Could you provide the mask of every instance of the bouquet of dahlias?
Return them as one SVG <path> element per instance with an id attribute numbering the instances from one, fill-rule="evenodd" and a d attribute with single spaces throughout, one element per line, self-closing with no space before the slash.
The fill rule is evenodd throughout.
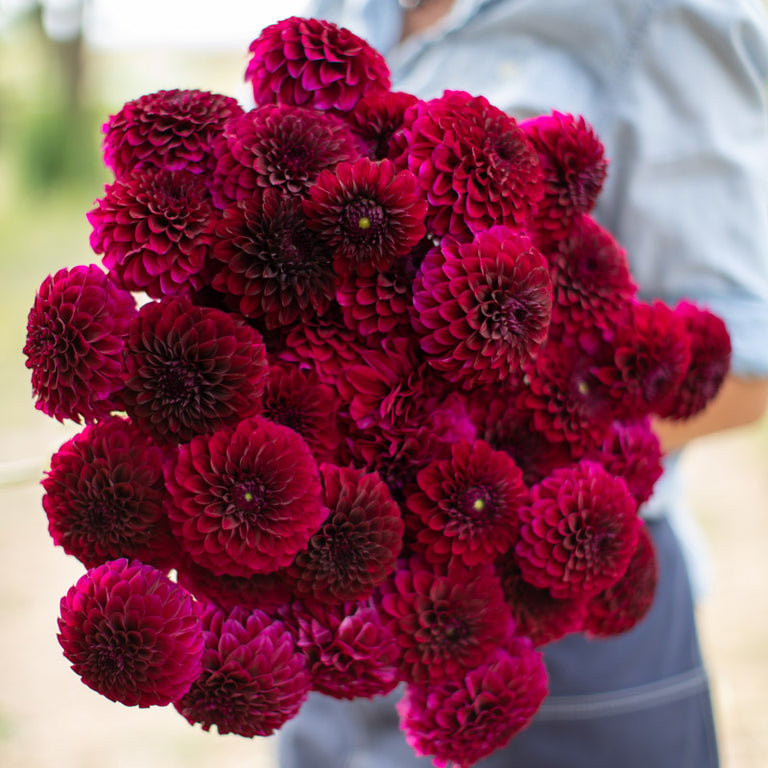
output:
<path id="1" fill-rule="evenodd" d="M 573 631 L 602 636 L 625 631 L 641 619 L 654 598 L 654 549 L 638 513 L 661 473 L 659 444 L 649 426 L 652 414 L 684 420 L 704 407 L 726 375 L 731 350 L 721 320 L 686 302 L 674 308 L 639 300 L 621 245 L 589 215 L 608 170 L 602 143 L 583 118 L 556 112 L 519 123 L 481 97 L 454 90 L 430 101 L 392 90 L 385 60 L 362 39 L 325 21 L 293 17 L 267 27 L 253 43 L 247 73 L 257 106 L 246 110 L 231 97 L 195 90 L 165 90 L 130 101 L 104 125 L 104 160 L 115 176 L 89 214 L 92 248 L 103 262 L 61 270 L 43 281 L 29 315 L 25 351 L 38 409 L 59 420 L 74 420 L 84 428 L 57 451 L 42 483 L 51 537 L 88 569 L 61 601 L 59 642 L 82 682 L 112 700 L 141 707 L 172 704 L 190 723 L 248 737 L 271 734 L 298 712 L 310 689 L 338 698 L 374 697 L 406 683 L 399 707 L 402 728 L 416 753 L 465 768 L 501 746 L 528 723 L 547 694 L 547 672 L 538 648 Z"/>

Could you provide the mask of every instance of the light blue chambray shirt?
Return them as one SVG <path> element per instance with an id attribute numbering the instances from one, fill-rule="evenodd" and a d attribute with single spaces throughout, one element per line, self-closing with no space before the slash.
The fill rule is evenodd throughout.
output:
<path id="1" fill-rule="evenodd" d="M 447 88 L 486 96 L 492 104 L 521 118 L 557 110 L 583 115 L 602 137 L 610 163 L 609 176 L 594 214 L 625 247 L 643 299 L 659 298 L 671 305 L 686 297 L 723 317 L 732 337 L 732 371 L 743 376 L 768 376 L 768 117 L 765 93 L 768 70 L 768 23 L 758 0 L 456 0 L 450 13 L 428 32 L 399 44 L 402 15 L 396 0 L 317 0 L 309 14 L 336 22 L 359 34 L 386 56 L 393 74 L 393 87 L 426 98 L 437 97 Z M 643 512 L 645 518 L 669 513 L 688 546 L 698 537 L 680 508 L 674 457 L 669 457 L 664 477 Z M 694 583 L 702 580 L 694 567 Z"/>

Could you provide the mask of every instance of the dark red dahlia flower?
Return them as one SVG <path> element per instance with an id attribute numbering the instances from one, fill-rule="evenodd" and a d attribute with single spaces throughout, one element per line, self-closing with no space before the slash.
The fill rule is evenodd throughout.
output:
<path id="1" fill-rule="evenodd" d="M 173 298 L 145 304 L 131 327 L 126 347 L 126 377 L 125 408 L 136 424 L 162 442 L 188 441 L 197 434 L 211 432 L 224 424 L 234 424 L 259 410 L 267 371 L 266 352 L 260 335 L 238 318 L 220 310 L 194 306 L 185 299 Z"/>
<path id="2" fill-rule="evenodd" d="M 333 606 L 309 602 L 295 605 L 293 614 L 297 625 L 297 645 L 306 656 L 314 690 L 338 699 L 369 698 L 387 693 L 394 689 L 399 679 L 398 674 L 399 645 L 382 622 L 376 609 L 364 603 L 349 603 Z"/>
<path id="3" fill-rule="evenodd" d="M 290 17 L 265 28 L 250 46 L 251 57 L 244 78 L 252 84 L 255 103 L 260 104 L 278 103 L 344 112 L 350 111 L 365 94 L 389 90 L 390 74 L 384 58 L 364 40 L 348 30 L 326 21 L 310 18 Z"/>
<path id="4" fill-rule="evenodd" d="M 658 571 L 655 548 L 647 528 L 643 525 L 639 530 L 637 545 L 626 572 L 615 584 L 592 598 L 588 603 L 584 631 L 592 636 L 605 637 L 626 632 L 640 622 L 649 611 L 654 599 L 658 575 Z"/>
<path id="5" fill-rule="evenodd" d="M 604 146 L 592 127 L 583 118 L 555 111 L 548 115 L 543 115 L 524 121 L 520 125 L 538 153 L 544 178 L 544 197 L 539 203 L 533 224 L 547 239 L 557 239 L 565 233 L 576 216 L 587 213 L 593 208 L 607 175 L 608 162 L 604 155 Z"/>
<path id="6" fill-rule="evenodd" d="M 397 707 L 406 740 L 418 756 L 432 756 L 434 765 L 440 768 L 468 768 L 508 743 L 512 737 L 529 723 L 547 695 L 547 675 L 542 657 L 522 638 L 517 638 L 512 652 L 499 647 L 461 678 L 439 683 L 410 683 Z"/>
<path id="7" fill-rule="evenodd" d="M 23 349 L 26 367 L 32 370 L 32 386 L 36 408 L 62 422 L 66 419 L 88 423 L 104 418 L 121 406 L 120 398 L 125 376 L 123 353 L 129 326 L 137 312 L 135 301 L 130 293 L 116 286 L 113 280 L 95 264 L 62 269 L 45 279 L 38 290 L 28 316 L 26 342 Z"/>
<path id="8" fill-rule="evenodd" d="M 266 105 L 252 110 L 228 122 L 223 134 L 214 147 L 216 165 L 212 180 L 212 190 L 217 207 L 223 208 L 230 202 L 242 200 L 252 196 L 255 190 L 272 187 L 287 195 L 304 194 L 323 169 L 335 167 L 339 162 L 353 160 L 360 155 L 355 139 L 345 122 L 335 117 L 309 109 L 280 105 Z"/>
<path id="9" fill-rule="evenodd" d="M 611 475 L 597 463 L 583 461 L 577 464 L 556 469 L 546 478 L 532 488 L 530 505 L 520 507 L 520 536 L 515 548 L 515 555 L 524 579 L 534 586 L 549 589 L 553 596 L 560 599 L 590 597 L 613 585 L 625 572 L 634 551 L 641 522 L 636 513 L 636 504 L 622 479 Z"/>
<path id="10" fill-rule="evenodd" d="M 148 707 L 152 705 L 165 706 L 184 694 L 201 671 L 203 639 L 199 606 L 186 591 L 169 580 L 165 574 L 151 566 L 121 558 L 88 570 L 61 600 L 58 639 L 66 657 L 86 685 L 111 700 L 130 706 Z"/>
<path id="11" fill-rule="evenodd" d="M 323 501 L 329 512 L 319 530 L 312 536 L 304 549 L 298 553 L 289 571 L 293 580 L 293 587 L 298 596 L 309 596 L 321 602 L 339 603 L 366 599 L 392 572 L 402 545 L 403 525 L 398 505 L 394 502 L 387 487 L 376 474 L 354 469 L 325 464 L 320 469 L 323 486 Z"/>
<path id="12" fill-rule="evenodd" d="M 372 160 L 381 160 L 389 157 L 391 151 L 395 151 L 391 145 L 394 137 L 402 131 L 406 109 L 417 103 L 417 97 L 406 92 L 376 91 L 365 95 L 357 104 L 353 111 L 342 115 L 354 133 L 362 142 L 365 155 Z"/>
<path id="13" fill-rule="evenodd" d="M 551 311 L 551 282 L 544 258 L 527 237 L 504 227 L 494 227 L 475 236 L 474 242 L 461 244 L 449 239 L 444 240 L 440 249 L 433 250 L 425 257 L 414 286 L 412 323 L 431 365 L 447 379 L 466 388 L 503 380 L 514 373 L 534 355 L 546 337 Z"/>
<path id="14" fill-rule="evenodd" d="M 241 114 L 243 110 L 234 98 L 199 90 L 182 90 L 174 89 L 148 94 L 126 103 L 117 114 L 111 116 L 103 127 L 104 137 L 103 147 L 105 164 L 118 176 L 141 167 L 151 166 L 171 170 L 187 169 L 195 173 L 205 173 L 210 169 L 212 145 L 228 120 Z"/>
<path id="15" fill-rule="evenodd" d="M 268 736 L 297 714 L 309 691 L 310 679 L 303 654 L 296 649 L 292 635 L 280 621 L 274 620 L 261 611 L 236 608 L 227 613 L 212 606 L 207 609 L 203 619 L 205 646 L 202 672 L 183 697 L 173 703 L 176 708 L 192 725 L 199 723 L 205 732 L 215 725 L 219 734 L 233 733 L 245 737 Z"/>
<path id="16" fill-rule="evenodd" d="M 458 559 L 442 565 L 430 565 L 418 556 L 411 556 L 382 587 L 379 608 L 382 618 L 402 648 L 401 673 L 407 681 L 436 682 L 459 678 L 468 670 L 482 663 L 494 649 L 508 640 L 514 628 L 509 608 L 506 604 L 500 582 L 491 565 L 467 566 Z"/>
<path id="17" fill-rule="evenodd" d="M 212 241 L 214 210 L 204 178 L 185 170 L 148 169 L 122 176 L 105 188 L 105 195 L 87 215 L 93 230 L 90 237 L 90 245 L 96 253 L 103 254 L 103 263 L 116 277 L 121 286 L 131 291 L 143 291 L 153 298 L 175 295 L 189 295 L 203 286 L 202 273 Z"/>
<path id="18" fill-rule="evenodd" d="M 408 509 L 420 518 L 424 526 L 418 535 L 418 541 L 425 549 L 425 558 L 430 562 L 446 562 L 451 558 L 458 558 L 470 566 L 494 561 L 497 556 L 514 544 L 518 530 L 517 508 L 527 497 L 520 470 L 506 453 L 492 450 L 487 443 L 479 440 L 473 443 L 461 441 L 451 446 L 451 459 L 432 462 L 416 475 L 420 491 L 409 496 L 407 502 Z"/>
<path id="19" fill-rule="evenodd" d="M 730 337 L 726 325 L 720 318 L 709 311 L 687 302 L 681 302 L 674 308 L 674 314 L 682 319 L 686 327 L 689 340 L 690 360 L 681 384 L 671 393 L 667 400 L 658 410 L 659 415 L 666 418 L 687 419 L 703 410 L 718 392 L 724 381 L 730 367 L 731 349 Z"/>
<path id="20" fill-rule="evenodd" d="M 255 573 L 269 573 L 289 564 L 320 526 L 327 513 L 321 502 L 318 469 L 305 442 L 292 430 L 257 416 L 242 421 L 234 428 L 224 427 L 209 436 L 201 434 L 179 448 L 176 463 L 167 470 L 167 481 L 174 503 L 169 509 L 172 530 L 195 562 L 217 574 L 248 577 Z"/>
<path id="21" fill-rule="evenodd" d="M 397 160 L 398 167 L 406 167 L 414 173 L 428 202 L 427 230 L 434 235 L 476 233 L 495 225 L 517 227 L 526 223 L 543 193 L 542 172 L 536 151 L 514 118 L 490 104 L 486 98 L 458 91 L 446 91 L 442 97 L 413 105 L 407 110 L 403 132 L 405 151 Z"/>
<path id="22" fill-rule="evenodd" d="M 395 165 L 389 160 L 374 162 L 366 158 L 361 158 L 352 163 L 339 163 L 334 169 L 322 171 L 309 191 L 310 198 L 303 202 L 308 226 L 333 250 L 338 272 L 352 271 L 370 274 L 375 271 L 389 269 L 398 257 L 404 257 L 425 235 L 424 218 L 427 206 L 417 187 L 417 179 L 408 171 L 395 172 Z"/>
<path id="23" fill-rule="evenodd" d="M 325 312 L 335 296 L 337 280 L 334 270 L 331 250 L 316 238 L 307 226 L 300 200 L 284 196 L 274 189 L 267 189 L 239 202 L 228 206 L 216 226 L 213 254 L 218 270 L 212 281 L 213 288 L 223 295 L 225 303 L 248 318 L 261 319 L 268 329 L 285 327 L 298 320 L 306 321 Z"/>
<path id="24" fill-rule="evenodd" d="M 45 493 L 41 501 L 47 515 L 49 532 L 55 543 L 77 558 L 88 568 L 122 557 L 135 558 L 159 568 L 168 568 L 176 564 L 179 546 L 171 534 L 165 511 L 166 496 L 163 473 L 163 453 L 146 434 L 124 419 L 112 417 L 85 429 L 63 445 L 52 457 L 50 469 L 42 482 Z"/>

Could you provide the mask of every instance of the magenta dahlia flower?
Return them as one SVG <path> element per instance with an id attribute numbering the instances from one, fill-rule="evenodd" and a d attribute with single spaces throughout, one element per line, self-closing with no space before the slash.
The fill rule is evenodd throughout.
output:
<path id="1" fill-rule="evenodd" d="M 417 180 L 410 171 L 396 172 L 394 164 L 388 160 L 374 162 L 366 158 L 361 158 L 352 163 L 340 163 L 332 170 L 323 170 L 309 191 L 309 198 L 303 202 L 308 225 L 334 252 L 338 272 L 353 271 L 369 274 L 375 271 L 389 269 L 398 257 L 403 257 L 425 236 L 424 219 L 427 206 L 417 187 Z"/>
<path id="2" fill-rule="evenodd" d="M 103 254 L 103 263 L 116 277 L 121 286 L 132 291 L 143 291 L 153 298 L 175 295 L 189 295 L 203 286 L 203 270 L 212 241 L 214 210 L 204 178 L 187 170 L 149 169 L 121 176 L 105 189 L 105 195 L 87 215 L 92 228 L 90 243 L 95 253 Z"/>
<path id="3" fill-rule="evenodd" d="M 494 227 L 476 235 L 472 242 L 461 244 L 447 238 L 425 257 L 414 286 L 412 323 L 431 366 L 447 379 L 468 388 L 488 383 L 502 381 L 514 373 L 534 355 L 546 337 L 551 311 L 551 282 L 544 258 L 527 237 L 504 227 Z"/>
<path id="4" fill-rule="evenodd" d="M 398 671 L 399 645 L 382 622 L 376 609 L 365 603 L 348 603 L 337 605 L 324 605 L 313 601 L 293 605 L 293 617 L 297 627 L 297 645 L 306 657 L 314 690 L 337 699 L 370 698 L 388 693 L 393 690 L 399 680 Z"/>
<path id="5" fill-rule="evenodd" d="M 223 295 L 225 303 L 248 318 L 260 319 L 269 330 L 284 327 L 298 320 L 306 321 L 325 312 L 334 298 L 338 279 L 333 268 L 332 251 L 314 235 L 308 227 L 300 200 L 282 195 L 275 189 L 267 189 L 226 208 L 215 229 L 215 242 L 212 254 L 217 271 L 212 282 L 213 288 Z"/>
<path id="6" fill-rule="evenodd" d="M 401 673 L 407 681 L 434 682 L 459 678 L 468 670 L 482 663 L 491 651 L 508 640 L 514 628 L 509 608 L 506 604 L 500 582 L 491 565 L 468 566 L 457 559 L 441 565 L 431 565 L 418 556 L 411 556 L 382 587 L 379 603 L 380 615 L 402 648 Z"/>
<path id="7" fill-rule="evenodd" d="M 392 572 L 402 545 L 403 525 L 398 505 L 394 502 L 387 487 L 376 474 L 354 469 L 325 464 L 320 469 L 323 488 L 323 501 L 328 510 L 328 515 L 319 529 L 309 540 L 305 548 L 297 554 L 290 571 L 296 595 L 311 597 L 321 602 L 348 602 L 366 599 Z"/>
<path id="8" fill-rule="evenodd" d="M 553 596 L 560 599 L 590 597 L 613 585 L 625 572 L 634 551 L 641 522 L 636 512 L 636 504 L 621 478 L 612 476 L 598 464 L 586 460 L 577 464 L 556 469 L 546 478 L 532 488 L 530 504 L 519 507 L 520 536 L 515 548 L 515 555 L 524 579 L 534 586 L 549 589 Z"/>
<path id="9" fill-rule="evenodd" d="M 478 440 L 473 443 L 461 441 L 451 446 L 451 459 L 432 462 L 417 474 L 419 491 L 409 496 L 407 502 L 408 509 L 419 517 L 424 526 L 417 536 L 419 544 L 425 548 L 425 558 L 430 562 L 446 562 L 451 558 L 458 558 L 470 566 L 494 561 L 497 556 L 514 544 L 518 529 L 517 508 L 527 497 L 520 470 L 506 453 L 492 450 L 486 442 Z"/>
<path id="10" fill-rule="evenodd" d="M 197 723 L 207 732 L 215 725 L 219 734 L 233 733 L 245 737 L 268 736 L 297 714 L 309 691 L 310 680 L 304 656 L 296 649 L 292 635 L 280 621 L 274 620 L 261 611 L 238 608 L 226 612 L 211 606 L 203 616 L 205 647 L 202 662 L 202 672 L 184 695 L 174 702 L 176 709 L 193 725 Z"/>
<path id="11" fill-rule="evenodd" d="M 62 422 L 66 419 L 88 423 L 107 417 L 112 411 L 120 409 L 125 372 L 123 354 L 129 326 L 137 312 L 135 301 L 131 294 L 115 285 L 114 281 L 95 264 L 60 270 L 42 282 L 28 316 L 26 341 L 23 349 L 26 367 L 32 370 L 32 387 L 36 408 Z"/>
<path id="12" fill-rule="evenodd" d="M 136 424 L 162 443 L 188 441 L 197 434 L 211 432 L 223 425 L 236 423 L 259 410 L 267 371 L 266 352 L 260 334 L 236 317 L 220 310 L 194 306 L 185 299 L 172 298 L 145 304 L 131 327 L 126 347 L 126 386 L 124 398 L 126 410 Z"/>
<path id="13" fill-rule="evenodd" d="M 230 119 L 243 113 L 235 98 L 194 89 L 186 90 L 175 89 L 158 91 L 128 102 L 103 125 L 104 136 L 103 147 L 105 164 L 118 176 L 138 168 L 150 166 L 172 170 L 186 169 L 196 173 L 205 173 L 210 169 L 212 145 Z"/>
<path id="14" fill-rule="evenodd" d="M 410 683 L 403 698 L 397 705 L 401 727 L 409 744 L 418 756 L 432 756 L 434 765 L 440 768 L 469 768 L 478 761 L 506 745 L 514 735 L 528 725 L 547 695 L 547 674 L 541 655 L 523 638 L 516 638 L 512 651 L 497 648 L 462 677 L 441 683 Z"/>
<path id="15" fill-rule="evenodd" d="M 405 92 L 375 91 L 363 96 L 352 111 L 342 115 L 356 136 L 362 142 L 364 154 L 372 160 L 381 160 L 391 156 L 391 152 L 397 153 L 393 143 L 394 137 L 401 134 L 407 109 L 417 103 L 418 97 Z"/>
<path id="16" fill-rule="evenodd" d="M 292 430 L 255 416 L 238 423 L 236 427 L 223 427 L 211 435 L 199 435 L 179 448 L 175 464 L 167 470 L 167 482 L 174 502 L 168 512 L 173 532 L 195 562 L 217 574 L 248 577 L 255 573 L 268 573 L 289 564 L 319 528 L 327 513 L 321 502 L 320 483 L 317 466 L 302 438 Z"/>
<path id="17" fill-rule="evenodd" d="M 398 167 L 407 167 L 418 178 L 421 189 L 428 201 L 427 230 L 434 235 L 476 233 L 495 225 L 517 227 L 526 223 L 543 193 L 542 172 L 536 151 L 514 118 L 490 104 L 486 98 L 459 91 L 446 91 L 441 98 L 417 103 L 406 111 L 403 133 L 404 153 L 397 159 Z"/>
<path id="18" fill-rule="evenodd" d="M 130 706 L 148 707 L 152 705 L 165 706 L 183 695 L 200 673 L 202 667 L 203 637 L 199 604 L 183 589 L 175 584 L 162 572 L 138 561 L 120 558 L 94 568 L 83 575 L 61 600 L 58 639 L 66 657 L 86 685 L 111 700 Z"/>
<path id="19" fill-rule="evenodd" d="M 163 473 L 163 453 L 148 436 L 128 421 L 117 417 L 111 417 L 88 427 L 61 446 L 51 459 L 51 466 L 42 482 L 44 493 L 42 504 L 48 518 L 48 530 L 55 543 L 77 558 L 88 568 L 122 557 L 135 558 L 159 568 L 169 568 L 177 562 L 178 546 L 170 531 L 165 511 L 166 495 Z"/>
<path id="20" fill-rule="evenodd" d="M 387 91 L 390 85 L 390 73 L 384 58 L 364 40 L 348 30 L 326 21 L 310 18 L 290 17 L 265 28 L 250 46 L 251 57 L 244 78 L 252 85 L 255 103 L 260 104 L 280 103 L 343 112 L 350 111 L 365 94 Z"/>

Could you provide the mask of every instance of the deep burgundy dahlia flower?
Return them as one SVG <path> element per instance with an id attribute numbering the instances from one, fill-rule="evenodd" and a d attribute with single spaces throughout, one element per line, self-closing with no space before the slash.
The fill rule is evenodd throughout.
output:
<path id="1" fill-rule="evenodd" d="M 365 155 L 372 160 L 381 160 L 391 156 L 391 152 L 397 153 L 392 140 L 401 133 L 407 108 L 417 103 L 418 98 L 410 93 L 385 91 L 368 93 L 358 102 L 353 111 L 342 115 L 362 144 Z"/>
<path id="2" fill-rule="evenodd" d="M 126 370 L 125 408 L 136 424 L 163 443 L 186 442 L 197 434 L 211 432 L 224 424 L 234 424 L 259 410 L 267 371 L 266 353 L 260 334 L 236 317 L 220 310 L 194 306 L 186 299 L 173 298 L 145 304 L 131 327 L 126 347 Z"/>
<path id="3" fill-rule="evenodd" d="M 430 364 L 447 379 L 468 388 L 488 383 L 502 381 L 519 370 L 536 352 L 546 337 L 551 311 L 551 282 L 544 258 L 526 236 L 500 226 L 479 233 L 471 243 L 460 243 L 446 238 L 439 249 L 430 250 L 423 262 L 414 286 L 412 324 Z"/>
<path id="4" fill-rule="evenodd" d="M 530 505 L 520 506 L 520 536 L 515 548 L 515 555 L 524 579 L 534 586 L 549 589 L 553 596 L 560 599 L 590 597 L 613 585 L 625 572 L 634 551 L 641 522 L 637 515 L 635 502 L 622 479 L 611 475 L 598 464 L 586 460 L 577 464 L 556 469 L 546 478 L 532 488 Z"/>
<path id="5" fill-rule="evenodd" d="M 185 170 L 148 169 L 124 175 L 105 188 L 105 195 L 87 215 L 92 228 L 90 243 L 95 253 L 103 254 L 103 263 L 116 277 L 121 286 L 132 291 L 143 291 L 153 298 L 175 295 L 189 295 L 203 286 L 203 270 L 212 241 L 214 210 L 204 178 Z"/>
<path id="6" fill-rule="evenodd" d="M 88 570 L 61 600 L 58 639 L 66 657 L 86 685 L 113 701 L 132 706 L 147 707 L 152 705 L 165 706 L 184 694 L 202 669 L 203 638 L 199 606 L 186 591 L 169 580 L 165 574 L 151 566 L 121 558 Z"/>
<path id="7" fill-rule="evenodd" d="M 174 702 L 176 709 L 192 724 L 199 723 L 205 732 L 215 725 L 219 734 L 233 733 L 245 737 L 268 736 L 297 714 L 309 691 L 310 680 L 304 656 L 296 649 L 292 635 L 284 625 L 261 611 L 236 608 L 229 612 L 210 606 L 203 617 L 205 648 L 202 661 L 202 672 L 182 698 Z"/>
<path id="8" fill-rule="evenodd" d="M 40 286 L 28 316 L 26 341 L 23 349 L 26 367 L 32 370 L 32 387 L 36 408 L 62 422 L 66 419 L 88 423 L 107 417 L 112 411 L 120 408 L 120 394 L 123 388 L 125 371 L 123 353 L 129 326 L 137 312 L 135 301 L 131 294 L 115 285 L 114 281 L 95 264 L 62 269 L 46 278 Z"/>
<path id="9" fill-rule="evenodd" d="M 177 561 L 178 545 L 171 534 L 165 512 L 166 494 L 163 473 L 163 453 L 148 436 L 128 421 L 117 417 L 112 417 L 86 428 L 67 442 L 52 456 L 50 469 L 42 481 L 44 492 L 42 503 L 48 519 L 48 530 L 55 543 L 77 558 L 88 568 L 122 557 L 135 558 L 159 568 L 170 568 Z"/>
<path id="10" fill-rule="evenodd" d="M 418 756 L 431 756 L 437 768 L 468 768 L 508 743 L 512 737 L 529 723 L 547 695 L 547 674 L 541 655 L 532 649 L 526 638 L 517 638 L 511 651 L 501 648 L 496 649 L 478 665 L 460 678 L 440 683 L 410 683 L 397 707 L 406 740 Z"/>
<path id="11" fill-rule="evenodd" d="M 309 18 L 290 17 L 265 28 L 250 46 L 251 57 L 244 78 L 252 84 L 255 103 L 259 104 L 280 103 L 343 112 L 350 111 L 365 94 L 388 90 L 390 85 L 390 73 L 384 58 L 364 40 L 348 30 L 326 21 Z"/>
<path id="12" fill-rule="evenodd" d="M 327 513 L 321 502 L 318 468 L 306 444 L 295 431 L 256 416 L 242 421 L 235 427 L 224 427 L 210 435 L 199 435 L 179 448 L 175 464 L 167 469 L 167 482 L 174 502 L 168 512 L 173 532 L 194 561 L 217 574 L 247 577 L 255 573 L 268 573 L 289 564 L 320 526 Z"/>
<path id="13" fill-rule="evenodd" d="M 298 553 L 289 571 L 292 577 L 294 590 L 300 596 L 309 596 L 320 602 L 349 602 L 368 598 L 376 587 L 382 583 L 393 570 L 402 545 L 403 525 L 398 505 L 394 502 L 387 487 L 376 474 L 354 469 L 325 464 L 320 469 L 323 488 L 323 501 L 328 510 L 328 515 L 319 529 L 310 539 L 305 548 Z"/>
<path id="14" fill-rule="evenodd" d="M 228 120 L 243 113 L 242 109 L 234 98 L 195 89 L 187 90 L 174 89 L 158 91 L 128 102 L 103 125 L 103 150 L 105 164 L 118 176 L 141 167 L 151 166 L 171 170 L 186 169 L 195 173 L 204 173 L 210 170 L 212 145 Z"/>
<path id="15" fill-rule="evenodd" d="M 497 556 L 514 544 L 518 529 L 517 508 L 527 497 L 520 470 L 506 453 L 492 450 L 486 442 L 478 440 L 473 443 L 462 441 L 452 444 L 450 459 L 435 461 L 418 472 L 417 479 L 419 491 L 409 496 L 407 502 L 408 509 L 419 517 L 424 526 L 417 536 L 418 543 L 425 548 L 425 558 L 430 562 L 446 562 L 451 558 L 458 558 L 470 566 L 494 561 Z"/>
<path id="16" fill-rule="evenodd" d="M 304 203 L 308 226 L 333 250 L 338 272 L 352 271 L 370 274 L 375 271 L 389 269 L 398 257 L 404 257 L 425 235 L 424 218 L 427 206 L 417 187 L 417 180 L 409 170 L 396 173 L 394 164 L 388 160 L 374 162 L 366 158 L 361 158 L 352 163 L 339 163 L 334 169 L 321 172 Z"/>
<path id="17" fill-rule="evenodd" d="M 335 296 L 337 280 L 333 267 L 332 252 L 324 243 L 318 240 L 308 227 L 300 200 L 282 195 L 276 189 L 266 189 L 227 207 L 215 228 L 215 242 L 212 254 L 217 271 L 212 282 L 212 287 L 223 295 L 225 303 L 248 318 L 260 319 L 268 329 L 282 328 L 298 320 L 306 321 L 325 312 Z"/>

